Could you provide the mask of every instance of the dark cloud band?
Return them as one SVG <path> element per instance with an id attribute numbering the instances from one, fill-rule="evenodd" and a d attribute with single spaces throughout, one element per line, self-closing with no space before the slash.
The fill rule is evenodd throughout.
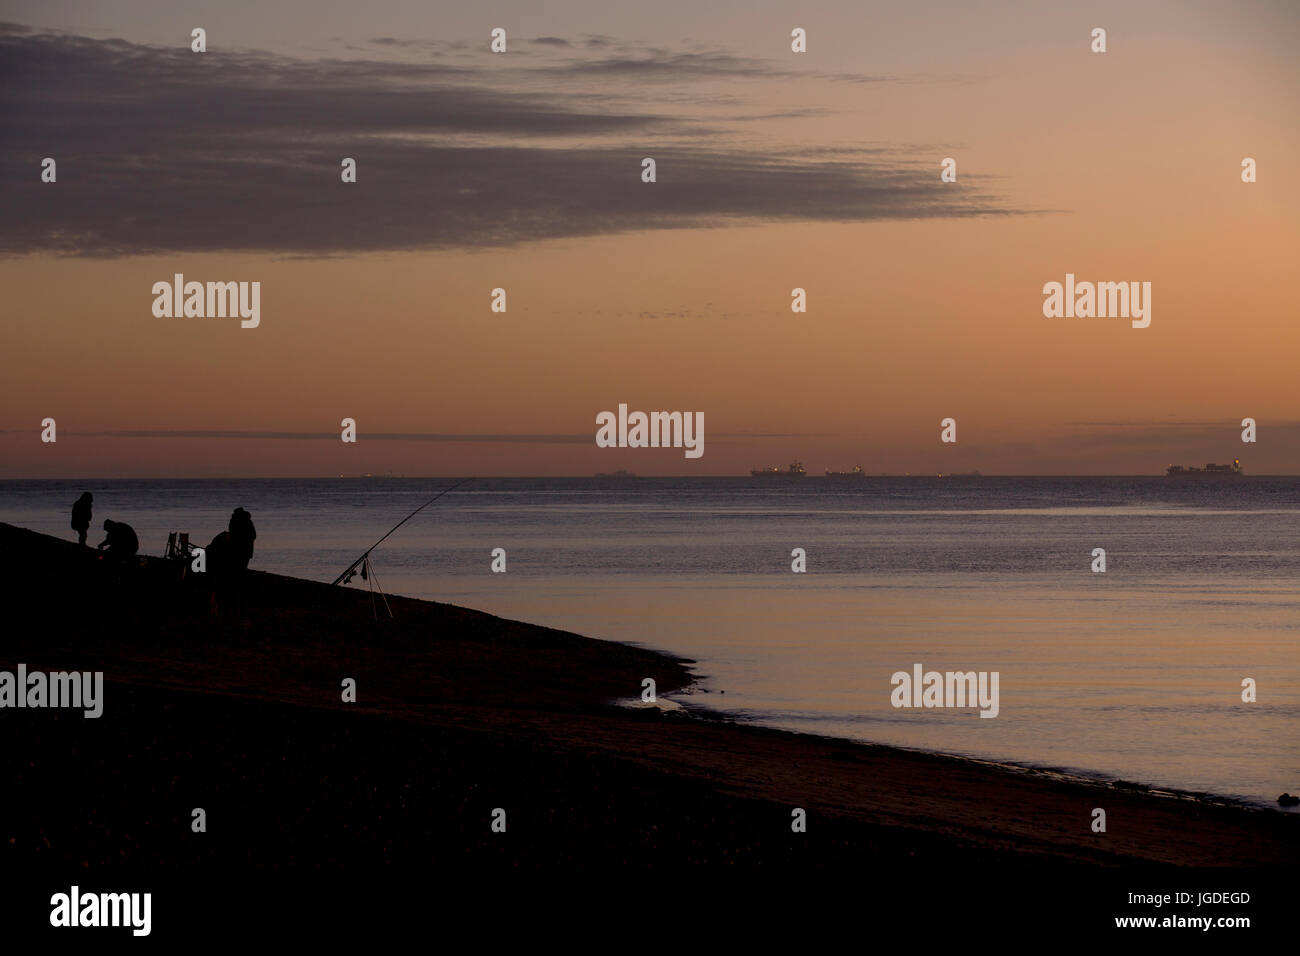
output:
<path id="1" fill-rule="evenodd" d="M 0 30 L 0 255 L 47 253 L 96 256 L 175 252 L 244 251 L 316 255 L 507 245 L 547 239 L 767 221 L 859 221 L 1017 214 L 998 197 L 981 191 L 974 176 L 959 185 L 939 183 L 937 154 L 919 161 L 879 148 L 853 153 L 728 145 L 744 120 L 699 120 L 614 108 L 615 98 L 601 95 L 606 71 L 573 64 L 562 92 L 540 93 L 537 70 L 359 60 L 306 61 L 255 53 L 191 52 L 64 35 Z M 738 69 L 738 62 L 723 55 L 691 54 L 665 58 L 665 65 L 699 74 Z M 341 184 L 339 163 L 345 155 L 358 161 L 358 183 Z M 40 162 L 47 155 L 58 161 L 57 184 L 39 182 Z M 639 163 L 647 155 L 657 160 L 658 182 L 642 184 Z"/>

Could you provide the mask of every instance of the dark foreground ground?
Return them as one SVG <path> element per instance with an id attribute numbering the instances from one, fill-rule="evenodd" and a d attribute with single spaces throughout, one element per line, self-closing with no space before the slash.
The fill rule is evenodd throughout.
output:
<path id="1" fill-rule="evenodd" d="M 7 614 L 0 670 L 103 670 L 106 679 L 102 718 L 48 709 L 0 709 L 0 872 L 6 885 L 0 916 L 5 926 L 47 927 L 51 892 L 152 890 L 155 935 L 197 933 L 266 921 L 300 932 L 307 923 L 334 933 L 419 918 L 435 903 L 443 920 L 474 913 L 519 914 L 524 900 L 551 915 L 601 899 L 631 909 L 630 936 L 741 903 L 761 914 L 803 912 L 849 898 L 863 923 L 930 917 L 973 907 L 1004 935 L 1043 923 L 1082 930 L 1113 927 L 1116 915 L 1253 915 L 1261 925 L 1296 899 L 1300 817 L 1013 773 L 967 761 L 759 729 L 678 714 L 613 707 L 611 699 L 637 697 L 646 676 L 664 693 L 689 683 L 687 661 L 435 603 L 390 597 L 395 620 L 375 623 L 366 593 L 252 571 L 236 608 L 211 618 L 206 585 L 157 559 L 115 565 L 85 548 L 0 524 L 0 570 Z M 1251 891 L 1249 904 L 1152 908 L 1128 903 L 1129 892 Z M 791 810 L 807 810 L 807 833 L 791 832 Z M 1107 811 L 1108 833 L 1090 831 L 1095 806 Z M 357 680 L 357 703 L 341 701 L 343 678 Z M 206 811 L 207 832 L 191 832 L 193 809 Z M 506 833 L 490 829 L 496 808 L 505 810 Z"/>

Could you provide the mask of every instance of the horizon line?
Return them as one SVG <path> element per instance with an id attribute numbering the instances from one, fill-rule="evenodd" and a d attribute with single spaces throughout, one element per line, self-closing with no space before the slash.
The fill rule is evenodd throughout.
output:
<path id="1" fill-rule="evenodd" d="M 416 475 L 385 473 L 360 474 L 272 475 L 196 475 L 108 476 L 32 477 L 0 476 L 0 482 L 31 481 L 276 481 L 329 480 L 536 480 L 616 478 L 621 481 L 629 480 L 743 478 L 756 480 L 759 476 L 738 473 L 630 475 L 594 474 L 590 473 L 557 475 Z M 854 480 L 891 478 L 1017 478 L 1060 478 L 1083 479 L 1128 478 L 1165 478 L 1170 476 L 1160 473 L 1002 473 L 908 473 L 865 473 L 861 475 L 826 475 L 807 473 L 802 479 L 850 478 Z M 1260 473 L 1234 475 L 1233 478 L 1300 478 L 1300 473 Z M 764 482 L 765 486 L 787 487 L 800 481 L 792 479 L 788 482 Z"/>

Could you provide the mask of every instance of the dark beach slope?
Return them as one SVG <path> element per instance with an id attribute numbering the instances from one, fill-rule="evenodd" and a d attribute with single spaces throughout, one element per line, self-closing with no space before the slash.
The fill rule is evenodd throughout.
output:
<path id="1" fill-rule="evenodd" d="M 1050 779 L 955 759 L 734 725 L 724 721 L 611 706 L 610 699 L 637 697 L 646 676 L 664 693 L 689 683 L 688 663 L 655 652 L 509 621 L 454 606 L 389 597 L 396 620 L 375 622 L 366 592 L 250 571 L 240 613 L 213 621 L 206 589 L 157 558 L 116 565 L 70 543 L 0 524 L 6 623 L 0 670 L 102 670 L 106 676 L 102 718 L 45 709 L 0 709 L 5 812 L 0 826 L 0 864 L 9 875 L 31 868 L 68 880 L 115 871 L 342 865 L 373 876 L 382 867 L 546 868 L 561 864 L 689 867 L 694 864 L 778 865 L 781 869 L 934 866 L 935 872 L 972 874 L 987 868 L 1120 867 L 1169 876 L 1179 868 L 1278 866 L 1297 859 L 1300 817 L 1278 811 L 1254 810 Z M 1107 809 L 1108 833 L 1091 833 L 1092 808 Z M 808 832 L 791 833 L 793 807 L 808 810 Z M 208 833 L 190 832 L 194 807 L 207 811 Z M 491 813 L 507 810 L 507 834 L 490 832 Z M 356 679 L 358 702 L 341 702 L 341 681 Z"/>

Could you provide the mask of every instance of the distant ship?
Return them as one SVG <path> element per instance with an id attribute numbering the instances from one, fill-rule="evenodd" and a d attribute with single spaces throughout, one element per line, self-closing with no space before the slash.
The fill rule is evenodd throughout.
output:
<path id="1" fill-rule="evenodd" d="M 861 466 L 855 466 L 849 471 L 842 471 L 826 470 L 825 475 L 829 477 L 864 477 L 865 473 Z"/>
<path id="2" fill-rule="evenodd" d="M 804 466 L 800 462 L 796 461 L 790 464 L 786 470 L 781 470 L 775 466 L 767 468 L 752 470 L 750 476 L 757 477 L 766 477 L 799 478 L 805 477 L 806 473 Z"/>
<path id="3" fill-rule="evenodd" d="M 1243 475 L 1242 467 L 1239 459 L 1235 459 L 1231 465 L 1207 464 L 1202 468 L 1173 465 L 1169 466 L 1166 473 L 1168 477 L 1188 477 L 1192 478 L 1215 477 L 1234 477 Z"/>
<path id="4" fill-rule="evenodd" d="M 941 473 L 936 477 L 945 478 L 959 478 L 982 477 L 981 472 L 977 470 L 971 472 L 961 473 Z"/>
<path id="5" fill-rule="evenodd" d="M 596 473 L 595 478 L 618 479 L 630 479 L 638 476 L 625 469 L 620 469 L 612 473 Z"/>

